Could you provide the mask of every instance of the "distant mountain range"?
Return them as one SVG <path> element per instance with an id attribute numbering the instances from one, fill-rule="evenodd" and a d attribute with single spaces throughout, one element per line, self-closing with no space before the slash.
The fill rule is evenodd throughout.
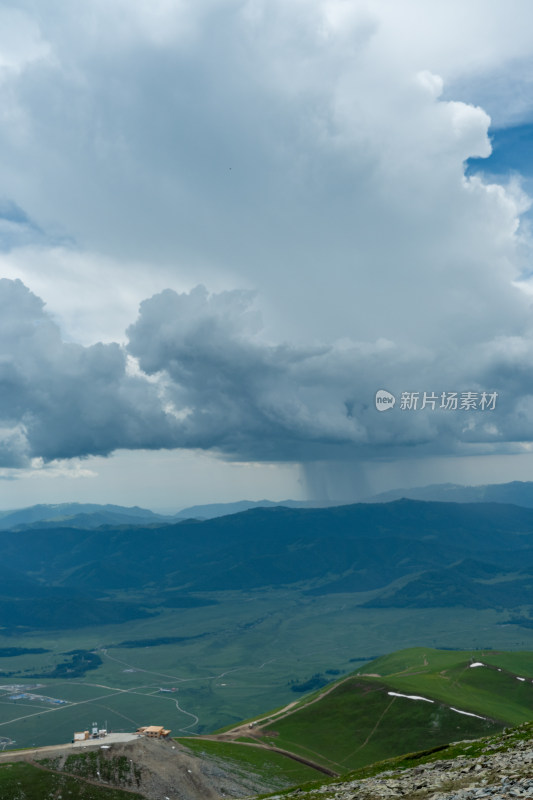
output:
<path id="1" fill-rule="evenodd" d="M 389 502 L 404 498 L 416 500 L 468 503 L 490 502 L 515 504 L 524 507 L 533 508 L 533 482 L 514 481 L 509 483 L 466 486 L 449 483 L 431 485 L 406 489 L 397 489 L 384 492 L 370 497 L 368 502 Z"/>
<path id="2" fill-rule="evenodd" d="M 128 507 L 110 504 L 105 505 L 76 503 L 40 504 L 25 508 L 0 512 L 0 530 L 8 530 L 31 526 L 48 527 L 73 527 L 85 529 L 93 529 L 106 525 L 116 526 L 123 525 L 170 524 L 189 519 L 207 520 L 240 513 L 251 509 L 283 507 L 297 509 L 330 508 L 336 505 L 328 502 L 287 500 L 273 501 L 265 499 L 257 501 L 244 500 L 235 502 L 198 505 L 187 507 L 174 514 L 161 514 L 138 506 Z M 396 489 L 374 495 L 363 501 L 369 503 L 386 503 L 401 499 L 462 503 L 506 503 L 533 509 L 533 482 L 514 481 L 509 483 L 469 486 L 446 483 L 406 489 Z"/>
<path id="3" fill-rule="evenodd" d="M 173 517 L 166 517 L 155 513 L 149 510 L 137 507 L 124 507 L 116 505 L 85 504 L 79 503 L 63 503 L 61 504 L 41 504 L 21 509 L 6 511 L 0 511 L 0 530 L 7 530 L 44 523 L 52 523 L 56 526 L 73 526 L 83 528 L 94 528 L 102 525 L 111 524 L 118 525 L 122 524 L 131 525 L 153 522 L 173 521 Z"/>
<path id="4" fill-rule="evenodd" d="M 204 593 L 286 587 L 312 595 L 371 593 L 357 600 L 368 608 L 427 608 L 461 606 L 465 608 L 510 610 L 509 623 L 533 627 L 527 608 L 533 608 L 533 482 L 470 487 L 447 484 L 408 490 L 421 498 L 393 500 L 394 492 L 378 495 L 379 502 L 324 508 L 306 508 L 304 503 L 287 500 L 283 506 L 267 500 L 191 507 L 169 517 L 141 508 L 91 504 L 38 505 L 23 510 L 0 512 L 2 563 L 0 570 L 0 618 L 4 631 L 69 628 L 76 619 L 76 626 L 107 624 L 156 615 L 164 608 L 189 607 L 217 601 Z M 455 502 L 434 502 L 435 495 Z"/>
<path id="5" fill-rule="evenodd" d="M 373 592 L 364 605 L 377 608 L 462 606 L 468 608 L 512 609 L 513 621 L 530 627 L 533 623 L 519 608 L 529 606 L 533 595 L 533 509 L 494 503 L 460 504 L 402 500 L 389 503 L 364 504 L 322 509 L 258 508 L 205 521 L 191 520 L 163 524 L 139 518 L 137 523 L 86 529 L 48 523 L 0 533 L 4 574 L 0 583 L 0 613 L 6 627 L 50 628 L 65 627 L 74 618 L 78 627 L 158 613 L 161 608 L 205 602 L 198 593 L 286 587 L 313 595 Z M 135 593 L 135 601 L 124 602 L 125 592 Z M 91 605 L 84 604 L 83 597 L 92 597 Z M 113 598 L 120 592 L 121 603 Z"/>
<path id="6" fill-rule="evenodd" d="M 172 515 L 159 514 L 150 510 L 139 507 L 126 507 L 110 504 L 105 505 L 74 503 L 52 504 L 40 504 L 17 510 L 0 511 L 0 530 L 11 530 L 29 526 L 50 527 L 73 527 L 87 529 L 95 528 L 106 525 L 171 524 L 181 520 L 192 519 L 208 519 L 242 512 L 252 508 L 284 506 L 294 508 L 304 508 L 315 507 L 320 504 L 309 501 L 286 500 L 278 502 L 266 500 L 256 501 L 243 501 L 193 506 L 182 510 Z"/>
<path id="7" fill-rule="evenodd" d="M 182 510 L 175 515 L 174 518 L 187 519 L 193 518 L 202 519 L 210 519 L 222 516 L 231 515 L 255 508 L 270 508 L 280 506 L 292 508 L 308 508 L 327 507 L 333 505 L 329 503 L 321 503 L 317 501 L 298 501 L 294 500 L 272 501 L 266 499 L 258 501 L 246 501 L 248 500 L 234 502 L 191 506 Z"/>

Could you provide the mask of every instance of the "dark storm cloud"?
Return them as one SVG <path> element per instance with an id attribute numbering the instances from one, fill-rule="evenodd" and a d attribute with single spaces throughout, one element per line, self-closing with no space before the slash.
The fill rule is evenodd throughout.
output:
<path id="1" fill-rule="evenodd" d="M 210 295 L 203 286 L 181 295 L 169 289 L 142 302 L 138 320 L 127 330 L 129 341 L 126 349 L 117 343 L 83 346 L 63 341 L 59 329 L 38 298 L 20 282 L 0 280 L 0 467 L 23 467 L 34 458 L 48 460 L 108 454 L 118 449 L 185 448 L 207 450 L 232 460 L 284 462 L 354 461 L 415 455 L 510 452 L 533 440 L 533 381 L 530 368 L 533 357 L 533 342 L 526 337 L 501 337 L 464 349 L 439 351 L 433 347 L 400 347 L 385 339 L 372 343 L 345 341 L 323 346 L 299 347 L 265 341 L 250 292 L 232 291 Z M 495 410 L 462 410 L 420 409 L 423 393 L 461 392 L 498 392 Z M 383 387 L 396 395 L 397 407 L 383 414 L 375 410 L 375 392 Z M 399 409 L 401 392 L 420 392 L 418 409 Z"/>
<path id="2" fill-rule="evenodd" d="M 145 380 L 128 374 L 126 355 L 118 344 L 83 346 L 62 341 L 59 329 L 43 308 L 44 304 L 19 281 L 0 280 L 0 466 L 24 467 L 33 456 L 48 460 L 93 454 L 107 454 L 118 448 L 163 447 L 169 440 L 171 433 L 168 419 L 158 403 L 157 389 Z"/>
<path id="3" fill-rule="evenodd" d="M 251 296 L 241 292 L 228 292 L 210 296 L 202 286 L 186 295 L 168 290 L 142 303 L 138 321 L 128 329 L 130 353 L 136 358 L 142 371 L 160 380 L 166 402 L 179 419 L 181 446 L 217 450 L 229 457 L 247 460 L 291 460 L 304 461 L 371 458 L 418 452 L 422 454 L 505 451 L 533 436 L 533 384 L 529 369 L 533 348 L 527 339 L 498 339 L 480 344 L 467 351 L 460 347 L 451 350 L 447 341 L 445 350 L 421 347 L 401 348 L 384 339 L 372 344 L 345 341 L 331 346 L 302 348 L 270 344 L 261 338 L 257 319 L 251 312 Z M 498 393 L 494 409 L 439 409 L 441 394 L 473 392 L 480 402 L 483 393 Z M 376 390 L 386 387 L 397 395 L 397 406 L 390 413 L 378 413 L 374 401 Z M 419 392 L 418 409 L 399 409 L 401 392 Z M 434 407 L 420 408 L 424 392 L 440 397 Z"/>

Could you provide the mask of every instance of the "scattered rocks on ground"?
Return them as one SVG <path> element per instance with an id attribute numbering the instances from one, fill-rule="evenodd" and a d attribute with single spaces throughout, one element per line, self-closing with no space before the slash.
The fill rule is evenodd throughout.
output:
<path id="1" fill-rule="evenodd" d="M 387 771 L 368 779 L 331 783 L 310 791 L 296 790 L 283 796 L 277 795 L 269 800 L 286 800 L 291 797 L 300 800 L 392 800 L 399 798 L 406 800 L 515 800 L 519 798 L 533 800 L 533 741 L 517 741 L 512 747 L 504 752 L 498 752 L 502 747 L 495 746 L 495 752 L 489 752 L 476 758 L 461 757 L 451 760 L 436 761 L 405 770 Z"/>

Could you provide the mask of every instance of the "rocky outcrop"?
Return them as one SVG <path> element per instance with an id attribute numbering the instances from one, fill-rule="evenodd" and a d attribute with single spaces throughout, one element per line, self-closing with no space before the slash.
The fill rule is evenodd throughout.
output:
<path id="1" fill-rule="evenodd" d="M 270 798 L 270 800 L 284 800 L 288 797 L 300 800 L 393 800 L 397 798 L 412 800 L 515 800 L 519 798 L 533 800 L 533 739 L 521 737 L 525 734 L 519 729 L 485 741 L 484 746 L 476 748 L 480 754 L 475 757 L 462 756 L 452 759 L 436 760 L 408 769 L 387 770 L 371 778 L 331 783 L 309 791 L 299 790 Z"/>

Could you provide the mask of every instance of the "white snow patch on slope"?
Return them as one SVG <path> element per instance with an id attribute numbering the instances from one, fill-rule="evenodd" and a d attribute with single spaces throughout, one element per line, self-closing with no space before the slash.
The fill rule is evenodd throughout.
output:
<path id="1" fill-rule="evenodd" d="M 420 700 L 431 703 L 434 703 L 434 701 L 430 699 L 423 697 L 419 696 L 407 695 L 389 691 L 388 694 L 390 696 L 401 697 L 413 700 Z"/>
<path id="2" fill-rule="evenodd" d="M 481 719 L 486 719 L 486 718 L 479 715 L 473 713 L 460 710 L 454 707 L 450 707 L 451 710 L 457 713 Z"/>

